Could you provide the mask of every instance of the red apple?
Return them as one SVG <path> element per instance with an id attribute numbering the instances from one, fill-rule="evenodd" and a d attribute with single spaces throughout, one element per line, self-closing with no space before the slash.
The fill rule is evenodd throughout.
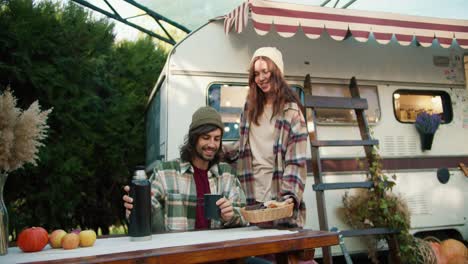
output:
<path id="1" fill-rule="evenodd" d="M 62 239 L 62 248 L 67 250 L 70 249 L 74 249 L 78 247 L 80 242 L 79 235 L 78 235 L 74 233 L 67 233 Z"/>
<path id="2" fill-rule="evenodd" d="M 62 241 L 63 237 L 67 234 L 64 230 L 60 229 L 56 230 L 54 230 L 49 236 L 49 243 L 52 248 L 60 248 L 61 246 Z"/>
<path id="3" fill-rule="evenodd" d="M 79 233 L 80 242 L 80 246 L 83 247 L 88 247 L 93 246 L 93 245 L 96 240 L 96 234 L 94 230 L 84 230 Z"/>

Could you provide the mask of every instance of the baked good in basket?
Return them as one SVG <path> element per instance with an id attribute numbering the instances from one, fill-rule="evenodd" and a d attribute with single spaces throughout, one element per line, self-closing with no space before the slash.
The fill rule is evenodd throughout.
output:
<path id="1" fill-rule="evenodd" d="M 267 222 L 284 218 L 291 217 L 293 213 L 294 203 L 286 204 L 288 203 L 282 202 L 273 201 L 269 201 L 261 204 L 241 208 L 241 213 L 245 220 L 251 223 L 256 223 Z"/>

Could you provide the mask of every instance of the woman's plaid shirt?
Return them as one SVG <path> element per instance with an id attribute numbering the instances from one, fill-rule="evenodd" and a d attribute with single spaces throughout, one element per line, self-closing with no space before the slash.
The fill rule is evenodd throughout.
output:
<path id="1" fill-rule="evenodd" d="M 177 161 L 161 162 L 157 164 L 150 179 L 152 191 L 153 191 L 152 200 L 152 221 L 153 231 L 157 232 L 168 231 L 183 231 L 195 229 L 196 209 L 197 203 L 203 202 L 197 200 L 197 196 L 195 182 L 193 177 L 194 169 L 190 163 Z M 234 209 L 234 216 L 229 222 L 217 221 L 212 220 L 210 226 L 212 228 L 241 226 L 246 224 L 240 213 L 240 208 L 245 206 L 245 196 L 231 166 L 225 163 L 220 163 L 212 166 L 208 172 L 208 177 L 211 194 L 221 194 L 225 197 L 230 200 Z"/>
<path id="2" fill-rule="evenodd" d="M 277 200 L 281 201 L 291 197 L 294 198 L 296 206 L 294 212 L 293 217 L 277 221 L 277 225 L 303 226 L 305 222 L 305 204 L 302 198 L 306 180 L 307 172 L 306 164 L 307 136 L 307 129 L 304 117 L 296 103 L 287 103 L 277 118 L 275 125 L 275 143 L 272 149 L 275 155 L 275 163 L 273 172 L 272 191 L 271 189 L 272 200 Z M 244 112 L 241 116 L 240 127 L 240 138 L 238 146 L 237 175 L 245 192 L 248 205 L 256 203 L 254 191 L 254 181 L 252 165 L 252 154 L 249 143 L 249 127 L 250 123 Z M 232 156 L 232 153 L 227 154 Z"/>

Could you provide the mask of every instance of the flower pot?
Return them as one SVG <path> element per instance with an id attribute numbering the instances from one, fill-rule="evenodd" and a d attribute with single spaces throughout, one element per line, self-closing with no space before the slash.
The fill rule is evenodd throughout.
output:
<path id="1" fill-rule="evenodd" d="M 434 134 L 420 133 L 421 143 L 421 147 L 423 151 L 427 150 L 431 150 L 433 140 L 434 136 Z"/>

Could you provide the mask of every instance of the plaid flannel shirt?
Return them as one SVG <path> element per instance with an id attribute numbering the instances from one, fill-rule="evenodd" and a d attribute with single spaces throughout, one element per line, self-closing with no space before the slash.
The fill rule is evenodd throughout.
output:
<path id="1" fill-rule="evenodd" d="M 282 201 L 292 197 L 295 201 L 295 207 L 293 217 L 276 221 L 274 225 L 286 225 L 303 227 L 305 220 L 305 204 L 302 198 L 307 175 L 306 161 L 307 137 L 307 129 L 304 117 L 296 103 L 287 103 L 278 117 L 275 124 L 275 143 L 272 149 L 275 155 L 275 164 L 273 170 L 273 175 L 271 191 L 272 199 Z M 237 156 L 237 175 L 241 183 L 246 196 L 247 205 L 255 204 L 254 184 L 254 180 L 252 164 L 252 154 L 249 142 L 249 131 L 250 121 L 246 120 L 245 109 L 241 116 L 240 127 L 240 138 L 239 142 L 227 155 L 232 157 Z M 237 151 L 236 155 L 231 152 Z"/>
<path id="2" fill-rule="evenodd" d="M 192 165 L 188 162 L 177 161 L 161 162 L 157 164 L 150 179 L 152 191 L 155 192 L 151 199 L 152 203 L 152 228 L 154 232 L 169 231 L 180 231 L 195 230 L 195 225 L 197 200 L 197 196 L 195 182 L 193 177 L 194 171 Z M 240 213 L 240 208 L 245 206 L 245 197 L 238 180 L 235 175 L 231 166 L 225 163 L 220 163 L 212 166 L 208 171 L 208 177 L 211 194 L 221 194 L 225 197 L 230 200 L 234 209 L 234 217 L 228 222 L 211 220 L 210 228 L 229 227 L 241 226 L 246 224 Z"/>

